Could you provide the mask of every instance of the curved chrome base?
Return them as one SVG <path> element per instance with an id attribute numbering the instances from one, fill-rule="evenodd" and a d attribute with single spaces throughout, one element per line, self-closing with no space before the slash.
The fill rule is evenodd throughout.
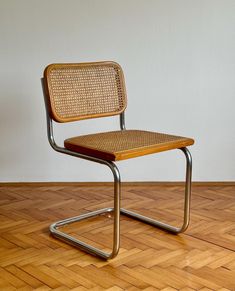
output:
<path id="1" fill-rule="evenodd" d="M 189 225 L 190 213 L 191 183 L 192 161 L 190 153 L 186 148 L 181 148 L 185 155 L 186 159 L 186 172 L 185 193 L 184 210 L 184 214 L 183 223 L 181 227 L 176 227 L 156 220 L 125 209 L 120 207 L 120 178 L 119 174 L 114 176 L 114 208 L 106 208 L 63 220 L 59 221 L 55 223 L 50 226 L 50 231 L 52 235 L 87 252 L 91 254 L 102 258 L 106 260 L 111 259 L 117 256 L 119 250 L 120 238 L 120 213 L 143 222 L 166 230 L 173 233 L 177 234 L 185 231 Z M 76 222 L 99 215 L 104 213 L 108 213 L 114 212 L 113 240 L 113 247 L 111 253 L 107 253 L 99 249 L 77 239 L 59 230 L 60 227 L 71 223 Z M 113 173 L 118 173 L 118 169 L 114 168 L 117 170 Z"/>
<path id="2" fill-rule="evenodd" d="M 186 174 L 185 191 L 184 214 L 183 222 L 182 226 L 178 228 L 153 219 L 125 209 L 120 209 L 121 180 L 119 171 L 116 165 L 112 162 L 89 156 L 68 150 L 68 149 L 58 146 L 54 139 L 52 120 L 49 113 L 47 99 L 45 91 L 43 77 L 42 80 L 42 86 L 45 100 L 47 123 L 47 133 L 49 142 L 51 146 L 55 151 L 72 156 L 102 164 L 108 166 L 112 173 L 114 178 L 114 208 L 106 208 L 71 218 L 59 221 L 50 226 L 50 232 L 54 236 L 87 252 L 107 260 L 116 257 L 119 251 L 120 239 L 120 213 L 126 215 L 157 227 L 162 228 L 173 233 L 180 233 L 186 230 L 189 224 L 190 214 L 191 179 L 192 167 L 192 160 L 191 155 L 187 148 L 179 148 L 183 152 L 186 158 Z M 59 227 L 78 221 L 79 221 L 111 211 L 114 213 L 113 234 L 113 244 L 111 253 L 107 253 L 101 250 L 83 242 L 59 230 Z M 125 120 L 124 111 L 120 115 L 120 126 L 121 130 L 125 130 Z"/>
<path id="3" fill-rule="evenodd" d="M 78 216 L 66 219 L 53 223 L 50 227 L 50 231 L 52 235 L 68 243 L 85 251 L 93 255 L 98 256 L 106 260 L 116 256 L 117 255 L 107 253 L 101 250 L 71 236 L 59 230 L 59 226 L 60 227 L 67 225 L 71 223 L 80 221 L 89 218 L 100 215 L 101 214 L 109 212 L 113 212 L 115 210 L 112 208 L 105 208 L 95 211 L 91 212 Z"/>

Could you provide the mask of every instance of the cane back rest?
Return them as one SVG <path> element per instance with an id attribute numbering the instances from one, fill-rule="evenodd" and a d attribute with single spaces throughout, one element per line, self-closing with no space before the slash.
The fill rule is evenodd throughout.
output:
<path id="1" fill-rule="evenodd" d="M 58 122 L 64 122 L 75 121 L 83 119 L 102 117 L 116 115 L 121 113 L 125 110 L 127 103 L 126 93 L 123 73 L 121 68 L 116 62 L 92 62 L 94 63 L 62 64 L 52 64 L 46 67 L 44 74 L 44 83 L 46 100 L 50 115 L 52 119 Z"/>

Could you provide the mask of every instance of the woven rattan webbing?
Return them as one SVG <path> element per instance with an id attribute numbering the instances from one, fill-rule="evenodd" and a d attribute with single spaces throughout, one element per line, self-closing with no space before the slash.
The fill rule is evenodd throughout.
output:
<path id="1" fill-rule="evenodd" d="M 51 113 L 53 119 L 60 122 L 64 122 L 83 119 L 99 117 L 119 114 L 126 109 L 126 96 L 124 80 L 122 71 L 119 65 L 113 62 L 100 62 L 96 63 L 66 64 L 54 64 L 50 65 L 46 68 L 44 77 L 46 78 L 47 90 L 49 96 Z"/>
<path id="2" fill-rule="evenodd" d="M 112 160 L 121 160 L 125 159 L 158 152 L 187 146 L 192 145 L 194 141 L 189 138 L 161 133 L 137 130 L 124 130 L 122 131 L 117 131 L 107 132 L 92 134 L 70 138 L 64 141 L 65 147 L 74 151 L 105 159 Z"/>

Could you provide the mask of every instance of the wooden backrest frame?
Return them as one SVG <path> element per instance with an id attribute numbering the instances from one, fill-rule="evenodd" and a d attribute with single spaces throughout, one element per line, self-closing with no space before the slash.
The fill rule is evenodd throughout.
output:
<path id="1" fill-rule="evenodd" d="M 67 122 L 85 119 L 109 116 L 121 114 L 126 109 L 127 101 L 124 77 L 122 69 L 118 63 L 107 61 L 101 62 L 79 63 L 49 64 L 44 71 L 44 78 L 43 78 L 46 103 L 50 117 L 55 121 L 60 122 Z"/>

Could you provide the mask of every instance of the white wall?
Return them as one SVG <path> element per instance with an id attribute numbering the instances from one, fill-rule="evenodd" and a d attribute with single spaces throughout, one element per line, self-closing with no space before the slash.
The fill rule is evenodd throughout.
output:
<path id="1" fill-rule="evenodd" d="M 235 0 L 70 0 L 0 0 L 0 134 L 1 138 L 0 155 L 0 181 L 103 181 L 112 179 L 109 170 L 102 166 L 56 153 L 50 148 L 46 138 L 46 126 L 43 99 L 39 80 L 46 65 L 55 62 L 82 62 L 104 60 L 114 60 L 120 63 L 124 69 L 129 100 L 126 120 L 128 128 L 138 128 L 194 137 L 197 143 L 191 148 L 194 161 L 194 181 L 218 181 L 235 180 L 235 6 Z M 183 156 L 176 151 L 153 156 L 148 156 L 119 163 L 123 180 L 156 180 L 183 180 Z M 118 121 L 115 117 L 63 125 L 62 130 L 56 129 L 58 140 L 62 141 L 64 137 L 92 132 L 118 128 Z"/>

